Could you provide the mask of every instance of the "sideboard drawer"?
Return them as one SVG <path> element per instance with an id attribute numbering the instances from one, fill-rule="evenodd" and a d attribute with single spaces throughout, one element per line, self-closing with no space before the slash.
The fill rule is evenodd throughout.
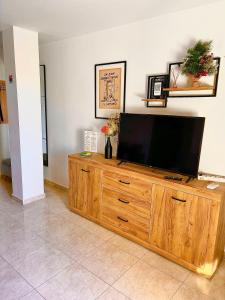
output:
<path id="1" fill-rule="evenodd" d="M 150 215 L 150 201 L 148 200 L 142 199 L 144 198 L 133 197 L 123 192 L 114 191 L 104 187 L 103 189 L 102 196 L 102 205 L 105 206 L 110 207 L 116 210 L 118 210 L 117 209 L 123 213 L 129 213 L 135 216 L 135 215 L 144 218 L 149 219 Z"/>
<path id="2" fill-rule="evenodd" d="M 102 180 L 103 186 L 108 186 L 108 187 L 124 191 L 136 197 L 140 197 L 151 200 L 151 196 L 152 184 L 144 180 L 141 180 L 137 178 L 131 176 L 121 175 L 117 173 L 106 171 L 104 171 Z"/>
<path id="3" fill-rule="evenodd" d="M 124 211 L 122 212 L 120 209 L 116 210 L 109 206 L 103 206 L 102 209 L 101 216 L 101 220 L 102 222 L 113 226 L 120 229 L 122 231 L 130 234 L 143 240 L 148 240 L 149 232 L 149 222 L 146 218 L 142 218 Z"/>

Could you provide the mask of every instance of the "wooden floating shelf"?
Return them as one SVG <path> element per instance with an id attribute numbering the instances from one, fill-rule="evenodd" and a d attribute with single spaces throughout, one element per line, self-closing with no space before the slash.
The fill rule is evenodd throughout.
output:
<path id="1" fill-rule="evenodd" d="M 181 88 L 183 87 L 175 88 L 163 88 L 163 91 L 188 91 L 203 90 L 213 90 L 216 88 L 213 86 L 202 86 L 198 87 L 185 87 Z"/>
<path id="2" fill-rule="evenodd" d="M 165 99 L 142 99 L 142 101 L 147 102 L 158 102 L 165 101 Z"/>

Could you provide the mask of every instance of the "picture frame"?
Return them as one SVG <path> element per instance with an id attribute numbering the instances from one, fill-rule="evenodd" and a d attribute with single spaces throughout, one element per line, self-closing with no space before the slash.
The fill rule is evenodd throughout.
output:
<path id="1" fill-rule="evenodd" d="M 110 115 L 118 113 L 125 112 L 126 83 L 126 75 L 127 61 L 118 61 L 116 62 L 105 63 L 99 64 L 95 64 L 95 116 L 96 119 L 109 119 Z"/>
<path id="2" fill-rule="evenodd" d="M 205 76 L 199 79 L 199 87 L 194 87 L 190 85 L 187 75 L 181 73 L 180 67 L 183 62 L 177 62 L 169 64 L 169 88 L 164 90 L 168 92 L 168 97 L 172 98 L 189 97 L 215 97 L 217 93 L 218 80 L 219 76 L 220 62 L 220 58 L 217 56 L 214 60 L 218 67 L 216 73 L 212 75 Z"/>
<path id="3" fill-rule="evenodd" d="M 169 75 L 167 74 L 159 74 L 155 75 L 152 75 L 148 76 L 147 93 L 147 107 L 167 107 L 167 96 L 168 92 L 163 90 L 163 89 L 168 87 L 169 79 Z"/>

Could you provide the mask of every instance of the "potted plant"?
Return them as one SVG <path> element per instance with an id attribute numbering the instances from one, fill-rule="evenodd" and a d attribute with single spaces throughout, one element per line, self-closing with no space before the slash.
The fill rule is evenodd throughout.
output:
<path id="1" fill-rule="evenodd" d="M 108 119 L 106 124 L 101 128 L 101 132 L 105 134 L 106 139 L 105 152 L 105 158 L 107 159 L 111 159 L 112 157 L 112 147 L 111 143 L 110 138 L 111 137 L 115 136 L 118 132 L 119 116 L 118 114 L 114 115 L 113 117 L 113 115 Z"/>
<path id="2" fill-rule="evenodd" d="M 211 51 L 212 45 L 212 41 L 202 41 L 200 40 L 195 44 L 193 48 L 189 48 L 187 51 L 187 54 L 184 60 L 184 62 L 181 66 L 181 70 L 182 74 L 184 74 L 188 76 L 190 83 L 191 87 L 200 87 L 199 80 L 202 76 L 206 76 L 214 74 L 217 72 L 217 66 L 214 61 L 214 57 L 212 52 Z"/>

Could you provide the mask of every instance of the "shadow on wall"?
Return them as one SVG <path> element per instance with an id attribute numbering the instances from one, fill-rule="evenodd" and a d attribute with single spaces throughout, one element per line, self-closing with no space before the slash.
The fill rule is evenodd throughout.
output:
<path id="1" fill-rule="evenodd" d="M 183 109 L 182 107 L 178 108 L 160 108 L 134 107 L 129 107 L 128 109 L 127 107 L 126 113 L 132 113 L 149 114 L 153 114 L 170 115 L 189 116 L 198 116 L 196 113 L 196 111 L 188 110 Z"/>

